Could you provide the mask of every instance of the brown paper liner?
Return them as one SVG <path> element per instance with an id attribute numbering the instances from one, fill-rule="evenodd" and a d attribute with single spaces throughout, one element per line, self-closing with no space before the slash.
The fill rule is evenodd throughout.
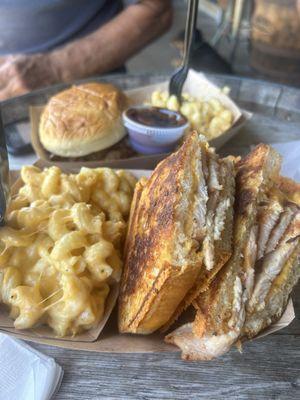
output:
<path id="1" fill-rule="evenodd" d="M 119 284 L 110 285 L 110 290 L 105 303 L 105 308 L 103 317 L 99 323 L 93 328 L 88 331 L 82 332 L 74 337 L 68 336 L 63 338 L 63 340 L 58 339 L 51 329 L 45 325 L 40 326 L 24 331 L 14 329 L 13 320 L 9 317 L 7 308 L 0 304 L 0 329 L 10 333 L 15 334 L 25 339 L 38 339 L 40 338 L 52 340 L 54 342 L 58 341 L 65 342 L 92 342 L 97 340 L 113 310 L 117 300 L 119 291 Z M 17 172 L 14 172 L 11 177 L 14 182 L 11 188 L 11 195 L 17 194 L 23 183 L 19 177 Z M 61 170 L 68 173 L 79 171 L 78 165 L 73 165 L 71 162 Z M 137 178 L 144 176 L 149 176 L 150 172 L 148 171 L 140 170 L 134 173 Z M 37 166 L 42 169 L 50 165 L 39 159 L 35 164 Z M 94 167 L 98 167 L 98 163 L 94 162 Z"/>
<path id="2" fill-rule="evenodd" d="M 144 353 L 153 352 L 180 351 L 177 347 L 164 343 L 164 335 L 159 333 L 146 336 L 119 334 L 117 320 L 117 311 L 115 306 L 118 294 L 118 285 L 115 285 L 110 291 L 106 304 L 104 317 L 96 327 L 89 331 L 80 334 L 74 337 L 67 337 L 62 339 L 55 337 L 50 328 L 45 326 L 25 331 L 20 331 L 13 328 L 13 321 L 9 317 L 6 307 L 0 306 L 0 332 L 7 333 L 11 335 L 28 341 L 61 347 L 76 350 L 81 350 L 98 352 L 121 353 Z M 289 300 L 287 307 L 279 321 L 273 324 L 258 335 L 255 339 L 263 337 L 287 327 L 293 320 L 295 316 L 292 300 Z M 12 187 L 12 194 L 17 192 L 22 185 L 22 181 L 18 177 L 17 171 L 12 173 L 12 180 L 16 180 Z M 63 167 L 64 172 L 78 172 L 79 168 L 77 163 L 69 163 Z M 151 172 L 144 170 L 129 170 L 138 178 L 150 176 Z M 50 165 L 45 161 L 39 160 L 35 165 L 42 168 Z M 177 321 L 180 326 L 180 321 L 186 317 L 184 315 Z M 98 166 L 98 162 L 94 162 L 94 167 Z"/>

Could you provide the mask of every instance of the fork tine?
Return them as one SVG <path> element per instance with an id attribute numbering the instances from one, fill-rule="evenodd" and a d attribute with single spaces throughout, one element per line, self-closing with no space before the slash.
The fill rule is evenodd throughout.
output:
<path id="1" fill-rule="evenodd" d="M 176 71 L 170 79 L 169 90 L 170 95 L 174 94 L 174 95 L 178 96 L 181 84 L 182 78 L 182 72 L 184 72 L 182 67 Z"/>
<path id="2" fill-rule="evenodd" d="M 176 73 L 175 73 L 171 79 L 170 86 L 170 94 L 173 94 L 177 96 L 180 101 L 180 97 L 184 83 L 185 82 L 188 70 L 184 68 L 182 68 Z"/>
<path id="3" fill-rule="evenodd" d="M 169 95 L 176 95 L 177 98 L 180 104 L 181 102 L 181 94 L 183 86 L 187 76 L 189 67 L 190 55 L 191 50 L 194 39 L 194 33 L 196 28 L 198 5 L 199 0 L 189 0 L 188 6 L 188 10 L 186 24 L 186 28 L 184 44 L 184 54 L 182 66 L 176 71 L 175 71 L 170 80 L 169 87 Z"/>

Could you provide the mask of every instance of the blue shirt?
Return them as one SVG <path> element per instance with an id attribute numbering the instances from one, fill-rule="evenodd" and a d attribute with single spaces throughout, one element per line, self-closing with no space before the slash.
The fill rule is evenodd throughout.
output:
<path id="1" fill-rule="evenodd" d="M 72 39 L 85 35 L 91 32 L 107 22 L 122 10 L 122 0 L 0 0 L 0 55 L 20 53 L 29 53 L 44 52 L 61 45 Z"/>

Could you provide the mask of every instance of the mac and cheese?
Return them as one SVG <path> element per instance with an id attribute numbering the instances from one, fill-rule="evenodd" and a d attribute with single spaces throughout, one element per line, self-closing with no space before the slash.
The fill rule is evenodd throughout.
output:
<path id="1" fill-rule="evenodd" d="M 157 107 L 166 108 L 170 110 L 179 111 L 188 119 L 192 129 L 196 129 L 200 133 L 204 135 L 209 139 L 215 138 L 230 128 L 233 122 L 233 113 L 223 105 L 218 99 L 214 98 L 206 101 L 195 98 L 186 93 L 182 93 L 183 101 L 181 105 L 179 103 L 176 96 L 174 95 L 169 96 L 167 92 L 153 91 L 151 98 L 151 105 Z"/>
<path id="2" fill-rule="evenodd" d="M 35 166 L 22 167 L 21 176 L 24 184 L 12 199 L 8 208 L 6 225 L 0 229 L 0 301 L 10 307 L 10 314 L 17 329 L 28 329 L 39 323 L 47 323 L 58 336 L 72 335 L 95 326 L 102 318 L 110 285 L 120 280 L 122 267 L 121 249 L 136 179 L 125 171 L 116 171 L 106 168 L 89 169 L 83 167 L 78 174 L 65 174 L 56 166 L 41 170 Z"/>

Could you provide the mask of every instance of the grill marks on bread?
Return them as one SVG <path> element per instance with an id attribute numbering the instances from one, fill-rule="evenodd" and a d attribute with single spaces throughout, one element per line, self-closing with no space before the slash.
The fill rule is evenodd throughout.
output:
<path id="1" fill-rule="evenodd" d="M 192 301 L 196 311 L 195 320 L 177 329 L 166 337 L 166 341 L 181 347 L 183 358 L 201 360 L 210 359 L 225 353 L 242 336 L 252 337 L 280 317 L 287 303 L 290 292 L 300 276 L 299 266 L 300 250 L 300 220 L 299 205 L 295 199 L 300 199 L 300 186 L 279 176 L 281 159 L 277 152 L 267 145 L 260 145 L 236 165 L 237 160 L 232 157 L 221 159 L 195 133 L 190 136 L 181 149 L 160 164 L 147 182 L 141 182 L 137 188 L 132 209 L 126 246 L 126 261 L 120 298 L 120 313 L 119 324 L 121 332 L 149 333 L 161 327 L 168 327 Z"/>
<path id="2" fill-rule="evenodd" d="M 235 158 L 221 160 L 202 138 L 196 133 L 191 134 L 179 150 L 159 164 L 147 182 L 137 187 L 131 212 L 126 249 L 126 258 L 120 297 L 119 327 L 122 332 L 149 333 L 159 328 L 169 326 L 194 299 L 200 291 L 207 287 L 211 279 L 229 258 L 231 250 L 231 224 L 233 213 Z M 215 230 L 215 220 L 218 224 Z M 217 255 L 215 245 L 219 251 Z"/>
<path id="3" fill-rule="evenodd" d="M 198 277 L 202 262 L 202 255 L 199 242 L 205 233 L 205 220 L 207 195 L 205 180 L 199 171 L 202 171 L 201 156 L 207 145 L 200 140 L 198 135 L 194 133 L 189 137 L 178 151 L 160 163 L 142 189 L 140 194 L 135 197 L 136 201 L 132 208 L 128 233 L 129 238 L 126 248 L 126 258 L 119 303 L 119 324 L 121 332 L 130 332 L 149 333 L 159 328 L 170 320 L 177 310 L 186 294 L 190 291 Z"/>

